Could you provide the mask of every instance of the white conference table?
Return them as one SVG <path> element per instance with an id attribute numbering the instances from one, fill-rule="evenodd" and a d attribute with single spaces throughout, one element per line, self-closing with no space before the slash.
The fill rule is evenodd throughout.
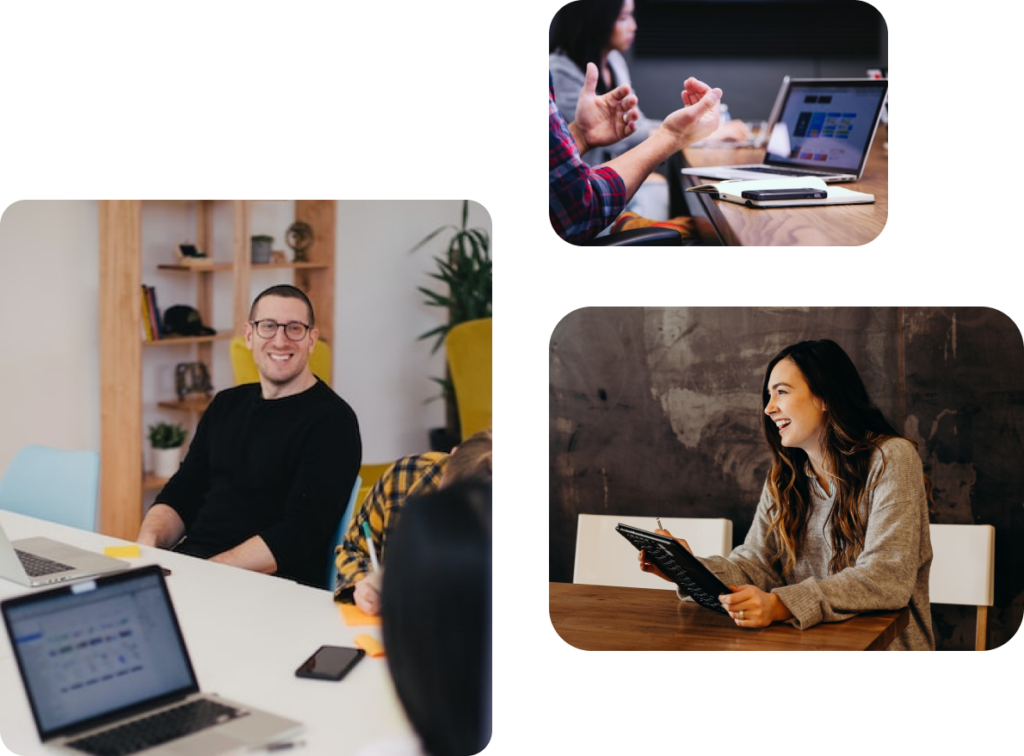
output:
<path id="1" fill-rule="evenodd" d="M 380 639 L 380 626 L 346 627 L 330 593 L 285 580 L 143 546 L 141 558 L 127 560 L 134 566 L 157 563 L 173 571 L 166 579 L 201 689 L 304 722 L 306 730 L 294 740 L 305 744 L 286 753 L 305 754 L 348 754 L 370 742 L 410 733 L 410 727 L 391 683 L 385 658 L 366 657 L 340 682 L 296 678 L 293 671 L 321 645 L 353 646 L 354 636 L 364 633 Z M 0 734 L 8 750 L 26 756 L 52 753 L 39 740 L 7 634 L 4 630 L 0 644 Z M 125 541 L 0 510 L 0 521 L 10 539 L 45 536 L 98 552 L 111 545 L 125 545 Z M 0 578 L 0 600 L 28 592 L 27 588 Z"/>

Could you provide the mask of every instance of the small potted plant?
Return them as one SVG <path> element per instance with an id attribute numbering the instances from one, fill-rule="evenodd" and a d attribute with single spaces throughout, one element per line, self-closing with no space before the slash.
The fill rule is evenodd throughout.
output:
<path id="1" fill-rule="evenodd" d="M 160 422 L 149 426 L 148 433 L 149 439 L 152 449 L 153 472 L 156 477 L 163 478 L 169 478 L 177 472 L 181 459 L 181 452 L 186 436 L 186 429 L 179 424 Z"/>
<path id="2" fill-rule="evenodd" d="M 251 260 L 253 264 L 266 264 L 270 262 L 274 237 L 266 235 L 253 235 L 251 238 Z"/>

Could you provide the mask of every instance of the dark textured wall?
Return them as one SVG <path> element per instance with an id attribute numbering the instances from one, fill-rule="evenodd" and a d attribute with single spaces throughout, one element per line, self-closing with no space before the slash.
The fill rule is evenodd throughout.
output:
<path id="1" fill-rule="evenodd" d="M 550 580 L 571 582 L 578 513 L 695 517 L 727 517 L 733 521 L 735 542 L 740 544 L 749 528 L 770 460 L 760 432 L 760 389 L 766 364 L 782 347 L 804 339 L 833 338 L 850 354 L 872 397 L 892 424 L 916 442 L 934 486 L 937 508 L 935 523 L 989 523 L 996 527 L 996 604 L 989 612 L 988 646 L 1004 644 L 1020 626 L 1024 588 L 1024 559 L 1013 546 L 1024 538 L 1024 347 L 1019 329 L 998 311 L 983 309 L 855 308 L 847 309 L 784 309 L 588 308 L 568 314 L 553 332 L 550 347 Z M 939 648 L 973 648 L 973 608 L 936 606 L 933 611 Z"/>

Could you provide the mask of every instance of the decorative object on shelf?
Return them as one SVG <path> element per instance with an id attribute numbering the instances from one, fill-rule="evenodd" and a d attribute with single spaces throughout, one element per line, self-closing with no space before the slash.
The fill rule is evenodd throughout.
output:
<path id="1" fill-rule="evenodd" d="M 181 452 L 186 436 L 186 430 L 182 425 L 159 422 L 148 427 L 148 435 L 152 450 L 153 474 L 159 478 L 169 478 L 177 472 L 181 459 Z"/>
<path id="2" fill-rule="evenodd" d="M 434 257 L 438 269 L 429 276 L 447 285 L 447 291 L 435 291 L 424 286 L 417 288 L 426 297 L 425 304 L 448 309 L 447 322 L 420 335 L 419 340 L 436 338 L 431 353 L 435 353 L 442 345 L 450 329 L 459 323 L 492 316 L 492 268 L 489 248 L 490 242 L 487 230 L 467 227 L 469 200 L 464 200 L 462 211 L 461 226 L 445 225 L 434 230 L 413 247 L 412 252 L 417 251 L 446 231 L 454 231 L 448 240 L 447 255 Z M 445 378 L 433 378 L 441 387 L 446 406 L 446 426 L 444 434 L 431 431 L 432 445 L 443 436 L 448 440 L 438 444 L 443 446 L 457 442 L 461 437 L 453 385 L 446 370 Z"/>
<path id="3" fill-rule="evenodd" d="M 251 262 L 254 264 L 266 264 L 270 262 L 273 240 L 273 236 L 263 235 L 255 235 L 251 237 Z"/>
<path id="4" fill-rule="evenodd" d="M 311 227 L 308 223 L 301 221 L 296 221 L 286 230 L 286 243 L 294 251 L 293 262 L 308 262 L 307 251 L 315 241 L 315 236 Z"/>
<path id="5" fill-rule="evenodd" d="M 178 254 L 178 264 L 191 267 L 199 267 L 212 264 L 213 259 L 203 252 L 198 251 L 197 247 L 193 244 L 189 243 L 183 243 L 178 246 L 177 252 Z"/>
<path id="6" fill-rule="evenodd" d="M 215 330 L 204 325 L 200 315 L 195 308 L 184 305 L 176 305 L 167 309 L 164 314 L 164 334 L 170 336 L 207 336 L 216 334 Z"/>
<path id="7" fill-rule="evenodd" d="M 271 255 L 270 264 L 283 265 L 287 263 L 287 259 L 286 255 L 283 251 L 279 250 L 274 250 Z"/>
<path id="8" fill-rule="evenodd" d="M 191 399 L 206 399 L 213 395 L 213 389 L 206 365 L 201 362 L 179 363 L 175 369 L 176 391 L 179 401 L 185 401 Z"/>

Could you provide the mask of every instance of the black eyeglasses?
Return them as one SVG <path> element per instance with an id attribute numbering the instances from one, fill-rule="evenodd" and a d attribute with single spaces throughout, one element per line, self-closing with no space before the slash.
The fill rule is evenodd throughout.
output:
<path id="1" fill-rule="evenodd" d="M 272 319 L 263 319 L 256 321 L 251 321 L 251 325 L 255 327 L 256 333 L 263 339 L 273 339 L 276 335 L 279 328 L 283 328 L 287 338 L 292 341 L 300 341 L 305 337 L 310 326 L 304 323 L 296 321 L 292 321 L 285 323 L 279 323 Z"/>

